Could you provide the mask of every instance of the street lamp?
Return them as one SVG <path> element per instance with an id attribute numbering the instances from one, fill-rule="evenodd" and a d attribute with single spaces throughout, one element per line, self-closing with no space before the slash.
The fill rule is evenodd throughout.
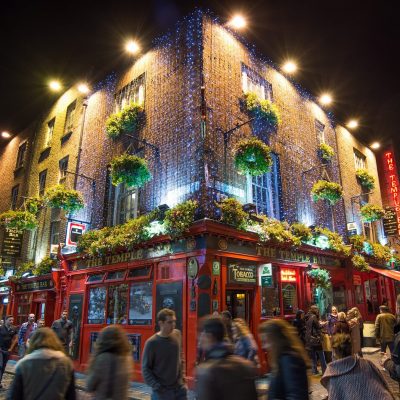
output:
<path id="1" fill-rule="evenodd" d="M 282 70 L 286 73 L 290 74 L 296 72 L 297 68 L 297 64 L 292 61 L 288 61 L 282 66 Z"/>
<path id="2" fill-rule="evenodd" d="M 322 105 L 328 105 L 332 103 L 332 98 L 330 94 L 326 93 L 322 95 L 321 96 L 319 100 Z"/>
<path id="3" fill-rule="evenodd" d="M 380 148 L 380 144 L 379 142 L 375 142 L 373 143 L 372 143 L 370 147 L 375 150 Z"/>
<path id="4" fill-rule="evenodd" d="M 240 15 L 235 15 L 230 21 L 228 24 L 230 26 L 236 29 L 241 29 L 245 27 L 246 25 L 246 21 L 244 17 Z"/>
<path id="5" fill-rule="evenodd" d="M 85 83 L 81 83 L 79 84 L 78 85 L 78 91 L 83 94 L 87 94 L 91 91 L 90 90 L 89 86 Z"/>
<path id="6" fill-rule="evenodd" d="M 49 87 L 52 91 L 56 92 L 61 90 L 62 86 L 60 82 L 55 80 L 53 80 L 49 82 Z"/>
<path id="7" fill-rule="evenodd" d="M 11 134 L 9 132 L 5 131 L 4 130 L 1 134 L 1 137 L 5 139 L 7 139 L 11 137 Z"/>
<path id="8" fill-rule="evenodd" d="M 358 126 L 358 121 L 353 119 L 351 120 L 347 123 L 347 127 L 351 129 L 357 128 Z"/>
<path id="9" fill-rule="evenodd" d="M 131 54 L 135 54 L 139 52 L 140 51 L 140 47 L 138 43 L 136 41 L 130 40 L 126 43 L 126 44 L 125 48 L 127 52 Z"/>

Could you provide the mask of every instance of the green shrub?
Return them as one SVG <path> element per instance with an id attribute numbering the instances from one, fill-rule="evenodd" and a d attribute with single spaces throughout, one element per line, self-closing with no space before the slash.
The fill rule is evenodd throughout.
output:
<path id="1" fill-rule="evenodd" d="M 164 224 L 166 231 L 170 236 L 175 237 L 181 236 L 185 232 L 187 231 L 194 221 L 196 211 L 198 206 L 198 201 L 189 200 L 185 202 L 180 204 L 165 212 Z"/>
<path id="2" fill-rule="evenodd" d="M 355 269 L 361 272 L 369 272 L 370 270 L 370 268 L 364 257 L 361 255 L 354 255 L 351 260 Z"/>
<path id="3" fill-rule="evenodd" d="M 322 160 L 325 161 L 330 161 L 333 157 L 335 154 L 334 149 L 329 145 L 325 143 L 321 143 L 319 147 L 319 154 Z"/>
<path id="4" fill-rule="evenodd" d="M 234 226 L 236 228 L 241 230 L 245 230 L 247 225 L 248 218 L 248 214 L 243 210 L 242 205 L 239 201 L 234 198 L 227 198 L 216 204 L 216 205 L 221 211 L 221 216 L 220 221 L 223 223 Z"/>
<path id="5" fill-rule="evenodd" d="M 312 238 L 312 233 L 311 229 L 304 224 L 299 222 L 295 222 L 297 223 L 293 223 L 290 227 L 290 230 L 293 235 L 297 237 L 303 242 L 307 242 L 311 240 Z"/>
<path id="6" fill-rule="evenodd" d="M 138 127 L 142 118 L 144 111 L 142 105 L 132 102 L 121 110 L 121 111 L 111 115 L 106 122 L 106 132 L 109 138 L 116 139 L 124 133 L 133 133 Z"/>

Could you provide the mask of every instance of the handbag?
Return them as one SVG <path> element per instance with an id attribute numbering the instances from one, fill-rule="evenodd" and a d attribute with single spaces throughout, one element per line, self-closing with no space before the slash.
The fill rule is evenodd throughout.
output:
<path id="1" fill-rule="evenodd" d="M 321 346 L 322 342 L 321 343 L 321 338 L 320 336 L 316 336 L 310 335 L 309 340 L 310 345 L 313 347 L 317 347 Z"/>

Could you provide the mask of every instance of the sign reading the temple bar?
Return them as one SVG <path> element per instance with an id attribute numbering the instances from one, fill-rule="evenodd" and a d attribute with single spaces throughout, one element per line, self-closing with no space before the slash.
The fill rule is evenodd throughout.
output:
<path id="1" fill-rule="evenodd" d="M 251 265 L 236 264 L 230 263 L 228 269 L 228 279 L 229 283 L 243 284 L 247 284 L 256 285 L 257 283 L 257 266 Z"/>
<path id="2" fill-rule="evenodd" d="M 40 290 L 44 290 L 53 289 L 54 284 L 52 280 L 50 279 L 46 279 L 44 280 L 40 280 L 36 281 L 26 282 L 17 283 L 16 286 L 16 292 L 24 292 Z"/>
<path id="3" fill-rule="evenodd" d="M 397 215 L 395 207 L 385 207 L 385 216 L 383 219 L 383 224 L 385 236 L 394 236 L 398 235 L 398 230 Z"/>
<path id="4" fill-rule="evenodd" d="M 1 254 L 5 256 L 15 257 L 19 257 L 21 252 L 22 243 L 23 237 L 23 232 L 15 229 L 5 228 L 5 231 L 2 246 Z"/>

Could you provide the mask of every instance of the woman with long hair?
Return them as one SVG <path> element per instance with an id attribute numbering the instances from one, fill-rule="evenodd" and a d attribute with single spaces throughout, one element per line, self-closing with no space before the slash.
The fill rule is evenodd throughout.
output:
<path id="1" fill-rule="evenodd" d="M 243 319 L 237 318 L 233 320 L 232 326 L 232 330 L 234 342 L 234 354 L 240 356 L 253 362 L 257 367 L 259 366 L 258 357 L 258 347 L 256 342 L 248 327 L 246 322 Z"/>
<path id="2" fill-rule="evenodd" d="M 350 335 L 346 334 L 335 334 L 333 338 L 332 346 L 335 358 L 335 361 L 329 364 L 321 380 L 321 384 L 328 390 L 328 394 L 329 400 L 377 399 L 382 400 L 395 400 L 385 379 L 373 362 L 359 357 L 358 354 L 352 354 L 352 341 Z"/>
<path id="3" fill-rule="evenodd" d="M 352 343 L 352 353 L 355 354 L 360 354 L 361 352 L 361 346 L 360 325 L 359 320 L 354 309 L 353 308 L 348 311 L 347 316 L 347 321 L 349 325 L 350 331 L 350 335 Z"/>
<path id="4" fill-rule="evenodd" d="M 346 319 L 346 313 L 344 312 L 339 312 L 338 315 L 338 319 L 336 323 L 335 324 L 333 331 L 333 335 L 341 333 L 348 334 L 350 334 L 350 329 L 348 323 Z"/>
<path id="5" fill-rule="evenodd" d="M 307 370 L 309 367 L 309 360 L 303 345 L 297 335 L 294 327 L 284 320 L 278 319 L 272 319 L 260 325 L 259 330 L 261 340 L 263 348 L 267 353 L 269 364 L 272 370 L 271 379 L 268 392 L 268 399 L 286 399 L 309 400 Z"/>
<path id="6" fill-rule="evenodd" d="M 131 378 L 132 366 L 131 346 L 124 331 L 118 325 L 110 325 L 101 331 L 95 345 L 95 351 L 90 362 L 88 372 L 86 385 L 89 392 L 95 392 L 96 400 L 116 399 L 120 400 L 124 400 L 128 398 L 129 383 Z"/>
<path id="7" fill-rule="evenodd" d="M 44 327 L 36 330 L 31 336 L 25 357 L 20 360 L 16 365 L 15 376 L 8 397 L 11 400 L 75 400 L 75 390 L 73 365 L 71 359 L 65 355 L 63 346 L 53 330 Z"/>

